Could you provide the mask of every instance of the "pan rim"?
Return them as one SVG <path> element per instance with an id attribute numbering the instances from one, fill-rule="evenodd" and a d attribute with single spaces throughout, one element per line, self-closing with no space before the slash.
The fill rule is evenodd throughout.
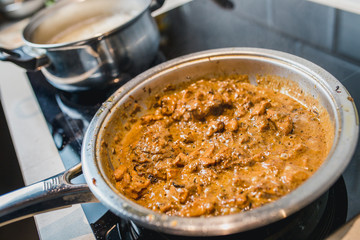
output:
<path id="1" fill-rule="evenodd" d="M 166 62 L 150 69 L 139 75 L 127 83 L 112 95 L 101 107 L 91 122 L 85 135 L 82 150 L 82 160 L 83 172 L 90 189 L 99 200 L 113 212 L 122 217 L 129 218 L 141 225 L 156 230 L 172 234 L 190 236 L 212 236 L 225 235 L 257 228 L 284 218 L 304 207 L 319 197 L 333 184 L 346 168 L 350 161 L 355 149 L 358 137 L 358 118 L 356 108 L 353 102 L 349 101 L 350 95 L 338 80 L 329 73 L 315 64 L 296 56 L 290 54 L 272 50 L 255 48 L 225 48 L 205 51 L 183 56 Z M 145 83 L 174 68 L 190 62 L 195 63 L 201 61 L 211 61 L 223 57 L 233 57 L 236 56 L 260 57 L 283 63 L 309 74 L 320 82 L 333 99 L 337 117 L 335 121 L 336 129 L 336 139 L 328 158 L 312 177 L 296 189 L 280 199 L 264 206 L 247 212 L 223 216 L 203 218 L 204 217 L 190 218 L 177 217 L 156 213 L 137 204 L 114 192 L 102 175 L 96 157 L 97 137 L 104 121 L 118 101 L 139 85 Z M 339 85 L 343 91 L 335 95 L 329 92 Z"/>

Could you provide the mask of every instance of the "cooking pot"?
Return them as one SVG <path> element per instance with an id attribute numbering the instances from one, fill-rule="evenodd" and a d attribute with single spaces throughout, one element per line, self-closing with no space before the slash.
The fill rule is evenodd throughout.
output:
<path id="1" fill-rule="evenodd" d="M 209 236 L 222 235 L 249 230 L 283 219 L 306 206 L 326 192 L 342 173 L 351 159 L 357 142 L 359 126 L 356 108 L 352 99 L 342 84 L 322 68 L 304 59 L 285 53 L 265 49 L 243 48 L 228 48 L 201 52 L 181 57 L 164 63 L 150 69 L 134 78 L 119 89 L 101 106 L 91 122 L 84 137 L 81 154 L 82 164 L 53 177 L 0 197 L 0 221 L 2 225 L 8 223 L 24 216 L 30 216 L 38 212 L 66 205 L 98 200 L 118 216 L 130 219 L 142 226 L 152 229 L 172 234 L 192 236 Z M 333 145 L 327 158 L 319 169 L 306 181 L 295 190 L 276 201 L 252 210 L 226 216 L 206 217 L 194 217 L 190 218 L 170 216 L 152 211 L 135 203 L 119 193 L 111 182 L 111 163 L 106 159 L 100 158 L 100 145 L 108 131 L 112 131 L 113 125 L 120 124 L 117 117 L 136 100 L 139 105 L 151 94 L 156 92 L 170 83 L 175 84 L 206 76 L 221 76 L 233 74 L 248 74 L 251 80 L 258 74 L 263 75 L 275 75 L 287 78 L 297 83 L 305 93 L 313 95 L 328 112 L 335 129 Z M 72 184 L 71 179 L 82 171 L 88 184 Z"/>
<path id="2" fill-rule="evenodd" d="M 70 91 L 79 91 L 103 88 L 120 81 L 127 76 L 134 76 L 148 68 L 154 59 L 159 45 L 159 33 L 154 20 L 151 16 L 151 12 L 157 9 L 163 4 L 164 0 L 135 0 L 131 1 L 121 0 L 63 0 L 44 10 L 35 15 L 23 30 L 23 38 L 25 45 L 15 50 L 0 48 L 0 60 L 10 61 L 29 70 L 40 69 L 50 83 L 61 90 Z M 80 35 L 63 42 L 51 41 L 58 35 L 73 32 L 76 25 L 85 35 Z M 81 29 L 80 26 L 86 26 L 86 29 Z M 98 25 L 101 20 L 104 25 Z M 93 35 L 91 34 L 90 30 L 94 30 Z"/>
<path id="3" fill-rule="evenodd" d="M 45 0 L 0 0 L 0 12 L 4 14 L 7 17 L 13 19 L 18 19 L 26 17 L 32 14 L 44 6 L 45 2 Z"/>

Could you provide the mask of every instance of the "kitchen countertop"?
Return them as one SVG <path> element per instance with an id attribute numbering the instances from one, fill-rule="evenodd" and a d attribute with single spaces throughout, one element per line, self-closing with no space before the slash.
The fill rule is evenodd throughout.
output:
<path id="1" fill-rule="evenodd" d="M 171 12 L 166 17 L 168 28 L 165 32 L 163 41 L 167 41 L 167 58 L 171 58 L 191 52 L 221 47 L 241 46 L 248 47 L 263 47 L 288 52 L 310 60 L 329 71 L 345 85 L 353 96 L 356 104 L 360 104 L 360 79 L 360 44 L 357 39 L 360 35 L 360 30 L 354 27 L 360 25 L 360 16 L 332 8 L 305 1 L 276 0 L 255 2 L 248 0 L 236 0 L 234 9 L 223 9 L 212 1 L 195 1 Z M 0 62 L 0 96 L 19 161 L 25 183 L 30 184 L 51 176 L 65 170 L 42 113 L 24 70 L 10 63 Z M 95 239 L 81 207 L 77 205 L 72 207 L 48 213 L 41 214 L 35 217 L 40 237 L 44 239 Z M 360 221 L 355 219 L 354 224 L 339 236 L 345 239 L 356 239 Z M 349 219 L 355 217 L 360 211 L 360 205 L 357 198 L 349 198 Z M 360 164 L 357 160 L 360 155 L 358 150 L 346 172 L 357 172 L 360 168 Z M 350 183 L 347 187 L 349 191 L 360 192 L 359 184 L 360 178 L 348 180 L 345 174 L 345 179 Z M 181 34 L 188 38 L 178 38 Z M 77 224 L 72 224 L 75 219 Z M 208 16 L 202 16 L 199 12 Z"/>
<path id="2" fill-rule="evenodd" d="M 10 63 L 0 63 L 0 71 L 2 74 L 0 81 L 1 99 L 6 117 L 25 183 L 27 185 L 52 176 L 65 170 L 57 150 L 35 97 L 24 70 Z M 38 215 L 35 218 L 39 236 L 43 239 L 94 239 L 91 229 L 79 204 L 68 208 Z M 67 220 L 74 219 L 75 217 L 77 224 L 73 224 Z"/>

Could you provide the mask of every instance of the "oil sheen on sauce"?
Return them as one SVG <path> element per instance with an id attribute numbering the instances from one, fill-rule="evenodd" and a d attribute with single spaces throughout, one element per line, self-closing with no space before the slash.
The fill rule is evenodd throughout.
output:
<path id="1" fill-rule="evenodd" d="M 105 141 L 100 150 L 110 158 L 116 168 L 111 176 L 119 192 L 135 202 L 154 211 L 176 216 L 188 217 L 225 215 L 253 209 L 278 199 L 298 187 L 316 171 L 325 159 L 332 145 L 334 128 L 325 109 L 315 105 L 306 106 L 289 95 L 282 94 L 280 90 L 271 88 L 269 78 L 259 77 L 257 86 L 250 84 L 247 75 L 208 79 L 201 79 L 180 87 L 168 87 L 161 93 L 149 100 L 150 107 L 144 111 L 136 102 L 126 124 L 120 124 L 113 138 Z M 298 95 L 303 99 L 309 102 L 318 102 L 310 97 Z"/>

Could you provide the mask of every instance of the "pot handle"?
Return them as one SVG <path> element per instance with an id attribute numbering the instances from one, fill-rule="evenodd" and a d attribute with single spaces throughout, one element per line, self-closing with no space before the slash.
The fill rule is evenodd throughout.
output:
<path id="1" fill-rule="evenodd" d="M 50 62 L 46 56 L 35 57 L 28 54 L 24 51 L 24 47 L 23 46 L 15 49 L 8 49 L 1 47 L 0 48 L 0 60 L 3 61 L 9 61 L 27 70 L 34 71 L 38 69 L 42 66 L 46 65 Z"/>
<path id="2" fill-rule="evenodd" d="M 149 7 L 150 11 L 152 12 L 160 8 L 164 4 L 165 0 L 152 0 Z"/>
<path id="3" fill-rule="evenodd" d="M 0 226 L 1 226 L 29 217 L 34 216 L 35 214 L 70 206 L 71 205 L 79 203 L 94 202 L 99 202 L 92 193 L 86 184 L 72 184 L 71 180 L 82 173 L 81 167 L 81 163 L 64 172 L 49 178 L 1 196 L 0 197 Z"/>

